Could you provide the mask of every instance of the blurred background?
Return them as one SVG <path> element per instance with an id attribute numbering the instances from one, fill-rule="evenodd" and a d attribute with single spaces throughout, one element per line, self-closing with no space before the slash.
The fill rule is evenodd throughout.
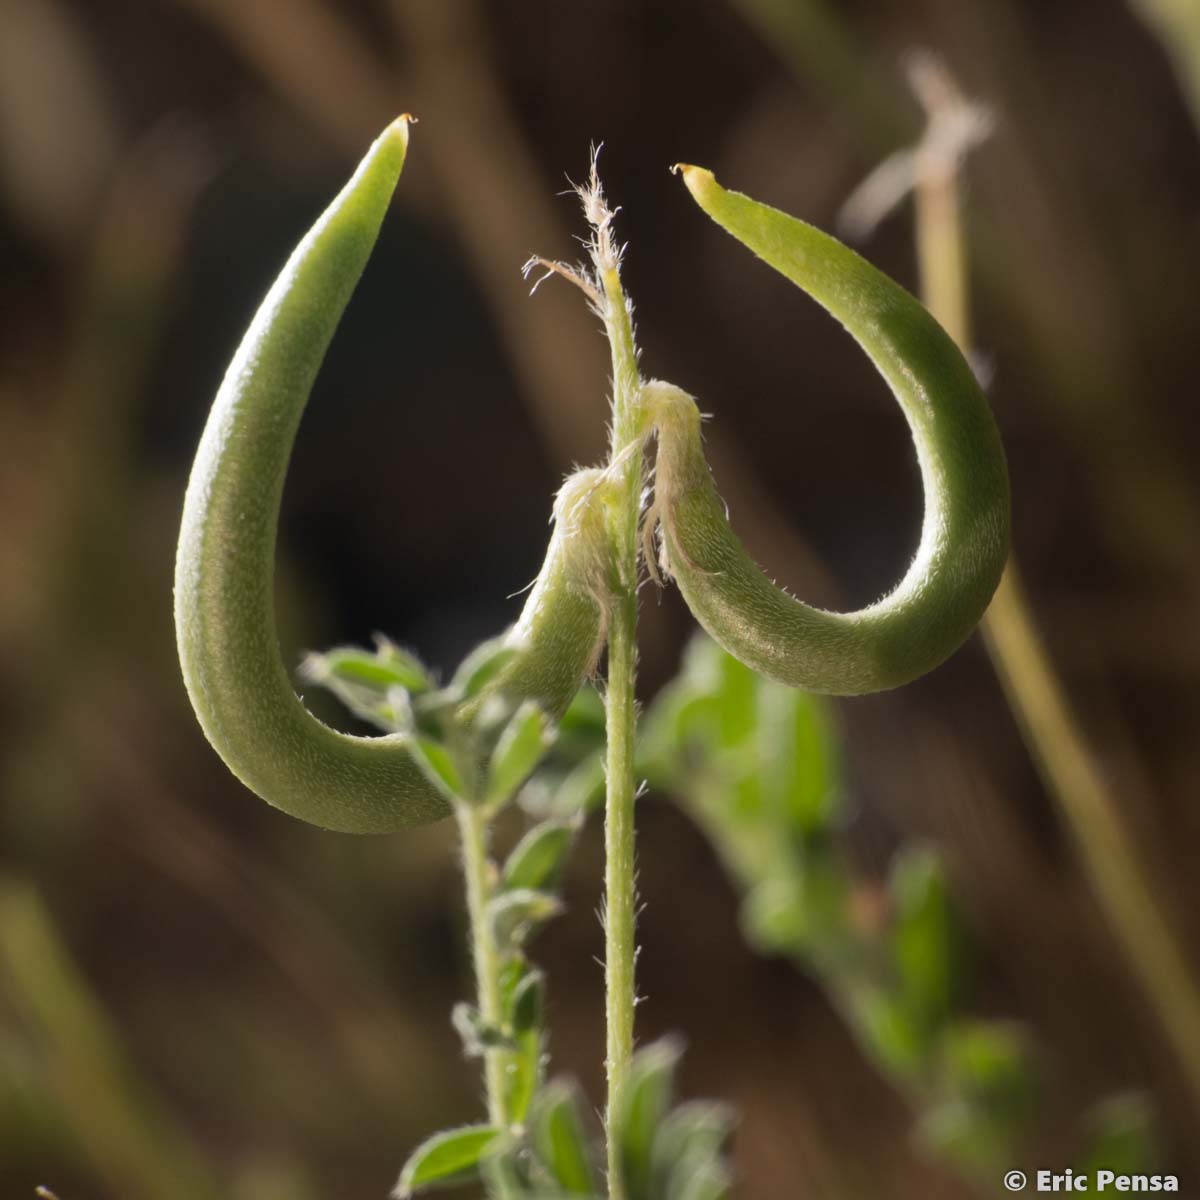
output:
<path id="1" fill-rule="evenodd" d="M 1200 262 L 1200 14 L 1170 0 L 853 0 L 736 0 L 489 4 L 474 0 L 2 0 L 0 21 L 0 1191 L 16 1198 L 45 1183 L 64 1199 L 381 1197 L 416 1141 L 479 1113 L 478 1067 L 464 1059 L 447 1014 L 471 987 L 452 827 L 368 840 L 318 832 L 268 809 L 237 784 L 204 742 L 179 680 L 171 621 L 173 543 L 191 455 L 228 357 L 283 260 L 383 125 L 404 109 L 419 115 L 397 201 L 304 418 L 285 498 L 277 573 L 284 656 L 382 631 L 444 669 L 512 619 L 544 552 L 551 493 L 566 470 L 604 455 L 608 351 L 582 296 L 556 279 L 530 297 L 519 268 L 530 254 L 577 260 L 583 227 L 567 180 L 584 177 L 593 140 L 624 241 L 646 373 L 679 383 L 709 412 L 712 461 L 736 528 L 771 573 L 807 600 L 855 607 L 883 593 L 906 567 L 920 529 L 921 493 L 904 421 L 868 362 L 823 313 L 707 221 L 666 168 L 680 159 L 712 167 L 723 182 L 832 230 L 848 195 L 883 158 L 917 140 L 924 121 L 900 64 L 912 48 L 932 49 L 995 121 L 965 178 L 975 340 L 1013 472 L 1016 556 L 1045 653 L 1018 719 L 978 637 L 934 675 L 897 693 L 835 704 L 850 854 L 867 897 L 898 846 L 919 842 L 939 850 L 972 938 L 972 1012 L 1022 1023 L 1037 1044 L 1040 1108 L 1030 1166 L 1071 1166 L 1077 1122 L 1101 1098 L 1133 1090 L 1153 1103 L 1162 1167 L 1200 1188 L 1198 1077 L 1200 673 L 1196 284 Z M 735 1155 L 746 1198 L 961 1197 L 984 1194 L 914 1140 L 912 1105 L 861 1052 L 813 975 L 743 944 L 736 891 L 688 816 L 652 795 L 640 820 L 642 1038 L 678 1029 L 688 1039 L 684 1091 L 730 1099 L 742 1112 Z M 570 866 L 567 913 L 539 938 L 536 955 L 549 974 L 552 1061 L 602 1104 L 601 830 L 593 819 Z M 676 595 L 645 589 L 641 684 L 647 703 L 676 672 L 692 621 Z M 918 287 L 911 206 L 901 205 L 860 248 L 906 286 Z"/>

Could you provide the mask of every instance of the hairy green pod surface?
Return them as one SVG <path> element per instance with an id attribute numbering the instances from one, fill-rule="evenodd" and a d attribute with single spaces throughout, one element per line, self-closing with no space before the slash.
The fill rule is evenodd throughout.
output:
<path id="1" fill-rule="evenodd" d="M 609 508 L 618 487 L 612 476 L 602 468 L 586 468 L 573 473 L 559 490 L 554 509 L 554 529 L 545 561 L 518 620 L 506 637 L 510 644 L 523 649 L 489 689 L 514 703 L 532 697 L 555 718 L 561 716 L 579 691 L 584 679 L 592 674 L 603 645 L 615 570 L 609 530 Z"/>
<path id="2" fill-rule="evenodd" d="M 280 655 L 274 619 L 273 580 L 277 521 L 288 461 L 305 404 L 336 327 L 371 253 L 404 163 L 408 139 L 408 118 L 398 119 L 378 138 L 350 181 L 296 248 L 255 316 L 214 401 L 187 487 L 176 565 L 175 610 L 179 656 L 189 696 L 206 736 L 235 775 L 268 803 L 298 818 L 329 829 L 350 832 L 387 832 L 440 818 L 450 810 L 414 759 L 408 734 L 357 738 L 329 728 L 307 711 L 292 686 Z M 518 700 L 532 698 L 554 716 L 561 714 L 595 663 L 603 633 L 604 610 L 594 588 L 608 544 L 566 535 L 560 520 L 537 584 L 508 641 L 518 652 L 487 689 Z M 567 487 L 577 509 L 601 494 Z M 575 513 L 568 526 L 594 526 Z"/>
<path id="3" fill-rule="evenodd" d="M 815 299 L 845 326 L 883 375 L 906 416 L 915 444 L 925 492 L 925 511 L 920 545 L 909 569 L 895 589 L 878 602 L 852 613 L 827 612 L 801 603 L 772 583 L 734 535 L 703 454 L 699 413 L 690 397 L 669 385 L 647 385 L 647 419 L 659 428 L 656 499 L 666 565 L 699 622 L 727 651 L 758 672 L 792 686 L 832 694 L 861 694 L 899 686 L 933 669 L 959 647 L 982 616 L 1001 577 L 1008 551 L 1010 512 L 1007 470 L 999 436 L 981 389 L 957 346 L 913 296 L 838 241 L 801 221 L 720 186 L 708 170 L 683 165 L 684 181 L 700 207 L 744 245 Z"/>

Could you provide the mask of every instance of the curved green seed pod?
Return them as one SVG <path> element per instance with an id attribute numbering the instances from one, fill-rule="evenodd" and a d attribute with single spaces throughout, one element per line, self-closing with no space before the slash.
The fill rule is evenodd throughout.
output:
<path id="1" fill-rule="evenodd" d="M 935 668 L 963 642 L 983 614 L 1001 576 L 1007 556 L 1010 518 L 1008 481 L 1003 449 L 984 396 L 957 346 L 915 298 L 842 244 L 807 224 L 720 186 L 708 170 L 683 166 L 684 179 L 695 200 L 710 217 L 838 318 L 880 370 L 904 412 L 914 439 L 924 487 L 925 513 L 919 549 L 906 575 L 889 595 L 858 612 L 834 613 L 810 607 L 789 596 L 767 578 L 734 535 L 703 455 L 698 412 L 690 398 L 666 384 L 649 390 L 647 419 L 659 425 L 656 504 L 663 534 L 664 559 L 694 615 L 715 640 L 752 669 L 792 686 L 833 694 L 860 694 L 899 686 Z"/>
<path id="2" fill-rule="evenodd" d="M 400 118 L 376 140 L 357 172 L 297 247 L 254 318 L 215 399 L 195 460 L 184 505 L 175 576 L 175 608 L 178 648 L 186 687 L 205 734 L 234 774 L 268 803 L 313 824 L 345 832 L 385 832 L 440 818 L 449 809 L 412 757 L 408 735 L 361 738 L 334 731 L 311 715 L 296 696 L 280 657 L 273 611 L 273 567 L 279 506 L 293 441 L 309 392 L 342 313 L 370 255 L 403 165 L 408 141 L 407 118 Z M 603 608 L 592 593 L 606 545 L 566 536 L 560 522 L 534 593 L 509 637 L 519 652 L 489 687 L 517 698 L 534 698 L 553 714 L 561 713 L 594 664 L 603 630 Z M 578 514 L 567 525 L 580 527 Z"/>
<path id="3" fill-rule="evenodd" d="M 594 669 L 605 639 L 610 598 L 613 593 L 615 565 L 609 528 L 609 512 L 618 487 L 607 469 L 589 468 L 575 471 L 561 486 L 554 505 L 554 529 L 544 562 L 516 624 L 504 635 L 503 642 L 519 652 L 480 694 L 462 705 L 457 716 L 463 725 L 474 726 L 488 701 L 497 696 L 510 708 L 532 698 L 553 718 L 561 717 Z"/>

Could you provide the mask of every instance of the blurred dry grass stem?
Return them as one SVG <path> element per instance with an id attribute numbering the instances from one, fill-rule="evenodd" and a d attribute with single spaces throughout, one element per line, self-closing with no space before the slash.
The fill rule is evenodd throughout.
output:
<path id="1" fill-rule="evenodd" d="M 911 88 L 920 101 L 926 117 L 925 131 L 916 146 L 895 151 L 880 163 L 843 203 L 838 216 L 839 227 L 851 240 L 861 240 L 871 235 L 880 222 L 906 199 L 920 180 L 954 177 L 970 151 L 984 142 L 992 133 L 995 119 L 989 107 L 964 97 L 942 61 L 927 51 L 916 51 L 907 56 L 906 67 Z"/>
<path id="2" fill-rule="evenodd" d="M 1158 1015 L 1196 1100 L 1200 1103 L 1200 993 L 1187 956 L 1155 896 L 1153 877 L 1133 831 L 1122 816 L 1122 803 L 1139 804 L 1137 796 L 1119 798 L 1109 784 L 1094 748 L 1090 746 L 1039 634 L 1012 561 L 981 625 L 988 649 L 1033 756 L 1072 835 L 1115 937 Z M 920 144 L 935 150 L 915 153 L 913 183 L 922 294 L 932 312 L 966 352 L 970 349 L 968 276 L 962 219 L 960 175 L 966 144 L 949 154 L 940 151 L 939 128 L 969 127 L 974 106 L 965 99 L 945 68 L 928 61 L 913 77 L 914 88 L 928 113 L 931 132 Z"/>
<path id="3" fill-rule="evenodd" d="M 118 125 L 106 89 L 82 32 L 57 0 L 5 0 L 0 38 L 0 159 L 7 202 L 16 206 L 26 226 L 35 230 L 61 253 L 75 251 L 106 183 L 106 174 L 119 149 Z"/>
<path id="4" fill-rule="evenodd" d="M 1200 127 L 1200 6 L 1193 0 L 1130 0 L 1131 5 L 1160 40 L 1174 67 L 1178 81 L 1195 123 Z"/>
<path id="5" fill-rule="evenodd" d="M 19 879 L 0 878 L 0 973 L 6 991 L 37 1033 L 49 1078 L 77 1136 L 114 1195 L 131 1200 L 160 1200 L 168 1195 L 183 1200 L 215 1200 L 222 1195 L 186 1134 L 176 1125 L 164 1104 L 125 1057 L 118 1037 L 60 941 L 51 916 L 32 885 Z"/>

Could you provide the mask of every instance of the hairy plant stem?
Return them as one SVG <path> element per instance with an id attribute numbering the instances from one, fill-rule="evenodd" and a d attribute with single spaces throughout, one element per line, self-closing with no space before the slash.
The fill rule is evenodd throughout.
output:
<path id="1" fill-rule="evenodd" d="M 460 833 L 463 870 L 467 899 L 479 1015 L 484 1027 L 497 1030 L 502 1024 L 500 980 L 500 958 L 493 930 L 486 911 L 493 889 L 488 851 L 489 817 L 480 806 L 460 801 L 455 804 L 455 813 Z M 506 1095 L 506 1053 L 502 1047 L 488 1046 L 484 1051 L 484 1078 L 489 1121 L 495 1126 L 506 1126 L 508 1122 Z"/>
<path id="2" fill-rule="evenodd" d="M 981 626 L 987 648 L 1030 752 L 1066 822 L 1098 900 L 1129 963 L 1160 1020 L 1194 1096 L 1200 1099 L 1200 991 L 1186 956 L 1155 897 L 1151 879 L 1115 795 L 1092 751 L 1055 671 L 1023 591 L 1015 562 L 1010 562 Z M 918 158 L 914 189 L 918 258 L 923 299 L 936 318 L 965 351 L 970 345 L 968 276 L 957 164 L 933 163 L 923 168 Z"/>
<path id="3" fill-rule="evenodd" d="M 613 1128 L 632 1055 L 636 981 L 635 779 L 638 549 L 638 528 L 643 477 L 641 449 L 625 455 L 621 468 L 620 501 L 612 515 L 618 559 L 615 596 L 610 617 L 606 703 L 607 748 L 606 813 L 605 938 L 608 1096 L 606 1116 L 609 1200 L 624 1200 L 625 1192 Z M 631 316 L 614 256 L 610 262 L 598 261 L 598 277 L 603 287 L 605 320 L 612 353 L 612 395 L 611 457 L 614 462 L 640 436 L 640 385 Z"/>

